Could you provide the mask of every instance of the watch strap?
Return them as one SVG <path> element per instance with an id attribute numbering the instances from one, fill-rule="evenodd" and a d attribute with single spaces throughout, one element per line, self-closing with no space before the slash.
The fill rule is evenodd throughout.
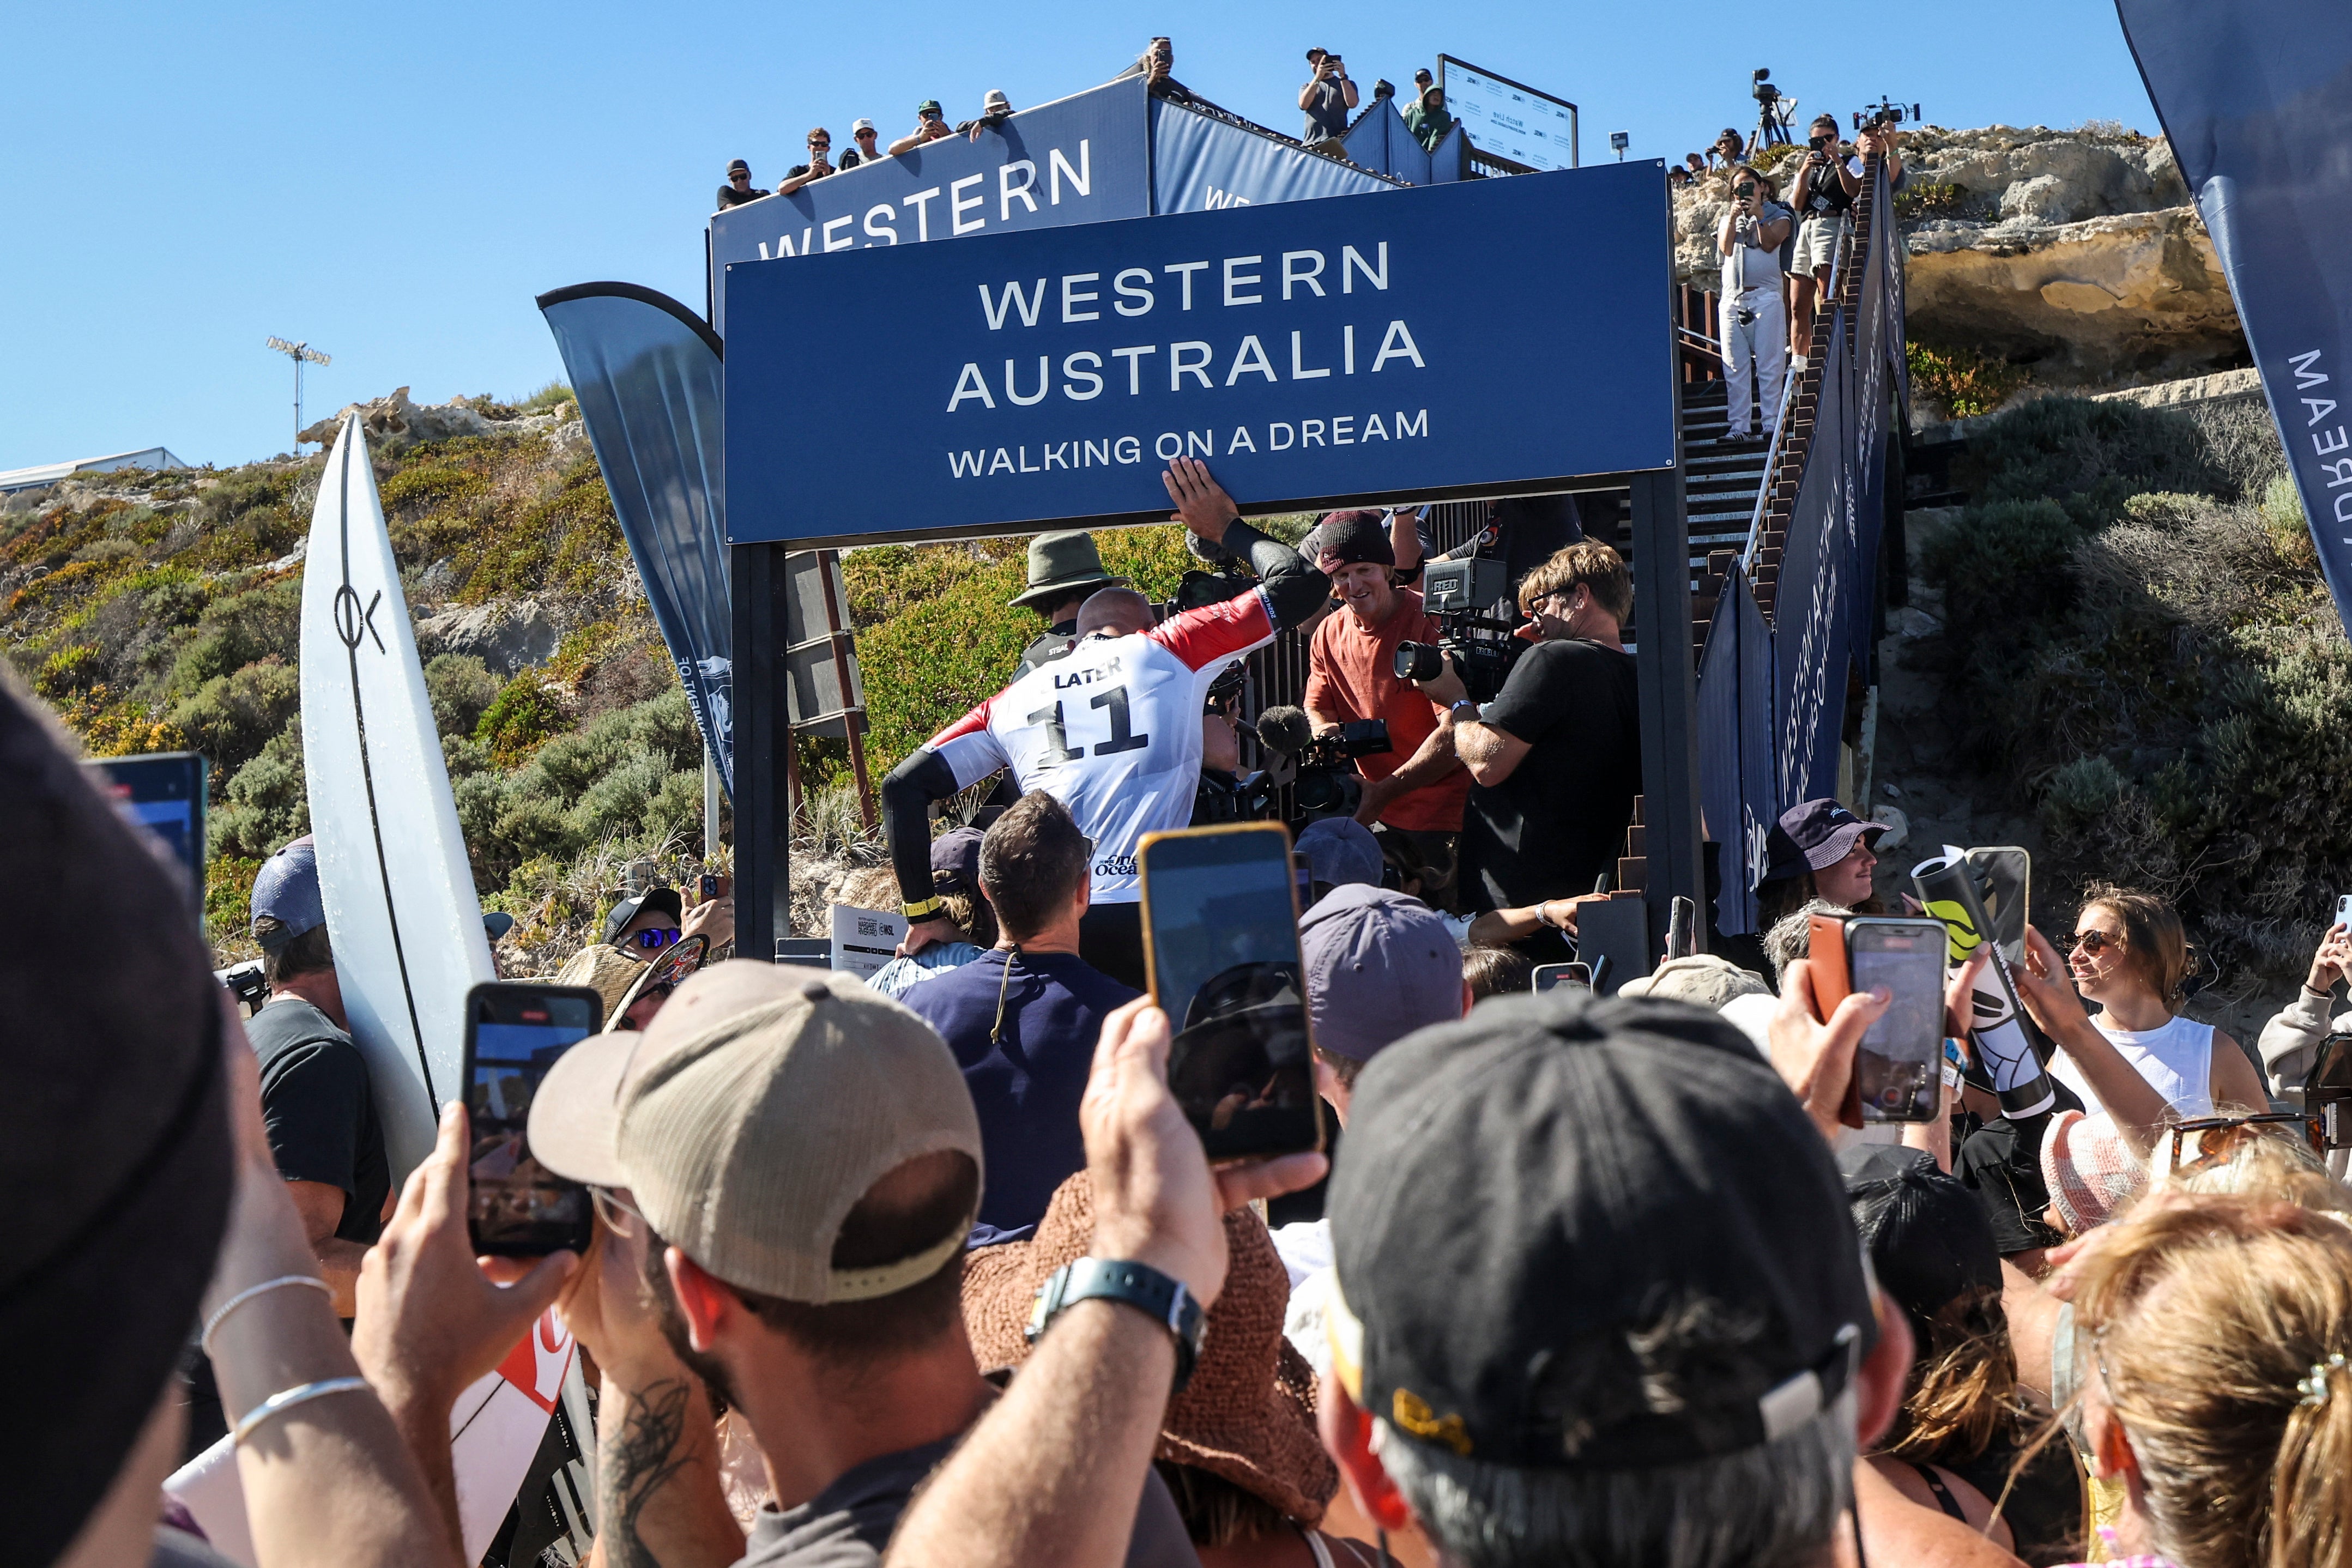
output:
<path id="1" fill-rule="evenodd" d="M 903 916 L 910 920 L 919 921 L 940 915 L 946 909 L 945 900 L 935 894 L 932 897 L 919 903 L 902 904 L 900 912 Z"/>
<path id="2" fill-rule="evenodd" d="M 1173 1391 L 1181 1392 L 1192 1374 L 1205 1323 L 1201 1305 L 1181 1281 L 1139 1261 L 1081 1258 L 1055 1270 L 1039 1291 L 1024 1337 L 1034 1345 L 1063 1311 L 1083 1300 L 1101 1299 L 1118 1301 L 1138 1310 L 1167 1328 L 1174 1340 L 1177 1356 Z"/>

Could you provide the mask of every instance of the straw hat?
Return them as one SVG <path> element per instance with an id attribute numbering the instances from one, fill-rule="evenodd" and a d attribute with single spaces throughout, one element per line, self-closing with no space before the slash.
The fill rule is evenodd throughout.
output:
<path id="1" fill-rule="evenodd" d="M 555 975 L 554 984 L 586 987 L 598 992 L 604 1002 L 604 1021 L 609 1021 L 646 967 L 609 944 L 594 944 L 583 948 Z"/>
<path id="2" fill-rule="evenodd" d="M 1337 1469 L 1318 1440 L 1316 1427 L 1316 1381 L 1311 1368 L 1282 1335 L 1289 1278 L 1267 1232 L 1255 1214 L 1244 1207 L 1225 1217 L 1230 1263 L 1224 1288 L 1207 1315 L 1202 1350 L 1192 1380 L 1168 1406 L 1154 1458 L 1210 1471 L 1262 1499 L 1301 1524 L 1317 1525 L 1338 1486 Z M 967 1255 L 962 1291 L 963 1312 L 976 1358 L 983 1371 L 1021 1364 L 1031 1351 L 1023 1335 L 1037 1292 L 1052 1271 L 1087 1254 L 1094 1228 L 1090 1176 L 1082 1170 L 1058 1187 L 1032 1239 L 976 1249 Z"/>

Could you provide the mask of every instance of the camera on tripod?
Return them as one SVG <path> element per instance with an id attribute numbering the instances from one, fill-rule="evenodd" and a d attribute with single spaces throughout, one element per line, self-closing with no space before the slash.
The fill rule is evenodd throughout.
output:
<path id="1" fill-rule="evenodd" d="M 1919 104 L 1907 105 L 1883 99 L 1878 103 L 1866 105 L 1853 113 L 1853 124 L 1857 131 L 1887 129 L 1901 125 L 1907 120 L 1915 124 L 1922 119 Z"/>
<path id="2" fill-rule="evenodd" d="M 1424 610 L 1442 623 L 1442 632 L 1435 643 L 1400 643 L 1392 659 L 1397 678 L 1420 682 L 1439 678 L 1444 673 L 1445 656 L 1449 654 L 1471 700 L 1483 703 L 1498 694 L 1514 664 L 1528 644 L 1515 636 L 1516 623 L 1484 614 L 1486 608 L 1504 597 L 1507 585 L 1506 563 L 1492 559 L 1431 561 L 1424 573 Z"/>
<path id="3" fill-rule="evenodd" d="M 1751 154 L 1771 145 L 1787 144 L 1790 141 L 1790 129 L 1798 101 L 1794 97 L 1786 95 L 1769 81 L 1769 68 L 1759 68 L 1752 72 L 1751 95 L 1759 106 L 1758 124 L 1748 144 Z"/>

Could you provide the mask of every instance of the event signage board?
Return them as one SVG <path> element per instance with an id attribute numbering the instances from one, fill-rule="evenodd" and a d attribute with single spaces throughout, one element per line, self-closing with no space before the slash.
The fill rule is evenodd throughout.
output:
<path id="1" fill-rule="evenodd" d="M 1024 110 L 975 136 L 953 135 L 809 183 L 797 191 L 719 211 L 709 225 L 713 329 L 727 337 L 727 269 L 738 264 L 917 244 L 931 240 L 1139 217 L 1152 211 L 1148 92 L 1139 75 Z M 808 303 L 833 307 L 822 294 L 806 294 Z"/>
<path id="2" fill-rule="evenodd" d="M 1669 314 L 1671 225 L 1661 166 L 1655 162 L 1391 191 L 1370 199 L 1290 202 L 826 256 L 790 268 L 736 266 L 727 372 L 727 522 L 730 542 L 874 542 L 1164 519 L 1170 512 L 1161 470 L 1179 455 L 1200 458 L 1248 512 L 1293 511 L 1329 502 L 1528 494 L 1572 488 L 1580 478 L 1671 467 L 1675 438 Z"/>
<path id="3" fill-rule="evenodd" d="M 1580 165 L 1578 111 L 1574 104 L 1441 54 L 1438 84 L 1444 91 L 1446 109 L 1467 131 L 1474 147 L 1540 171 L 1573 168 Z"/>

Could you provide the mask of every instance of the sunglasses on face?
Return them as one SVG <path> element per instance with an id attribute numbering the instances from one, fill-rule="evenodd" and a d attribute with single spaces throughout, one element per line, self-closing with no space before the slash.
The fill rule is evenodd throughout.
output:
<path id="1" fill-rule="evenodd" d="M 2263 1129 L 2275 1127 L 2283 1134 L 2292 1130 L 2315 1155 L 2325 1155 L 2326 1145 L 2319 1116 L 2305 1113 L 2266 1113 L 2239 1116 L 2216 1116 L 2188 1119 L 2168 1127 L 2165 1156 L 2158 1174 L 2188 1173 L 2223 1162 L 2253 1138 L 2272 1135 Z"/>
<path id="2" fill-rule="evenodd" d="M 810 150 L 819 152 L 829 151 L 831 145 L 830 141 L 812 141 L 808 143 Z"/>
<path id="3" fill-rule="evenodd" d="M 647 952 L 658 951 L 679 939 L 681 933 L 677 927 L 656 927 L 631 933 L 625 941 Z"/>
<path id="4" fill-rule="evenodd" d="M 2123 939 L 2097 930 L 2074 933 L 2067 950 L 2069 955 L 2079 951 L 2095 959 L 2102 952 L 2111 948 L 2119 951 L 2126 946 Z"/>

